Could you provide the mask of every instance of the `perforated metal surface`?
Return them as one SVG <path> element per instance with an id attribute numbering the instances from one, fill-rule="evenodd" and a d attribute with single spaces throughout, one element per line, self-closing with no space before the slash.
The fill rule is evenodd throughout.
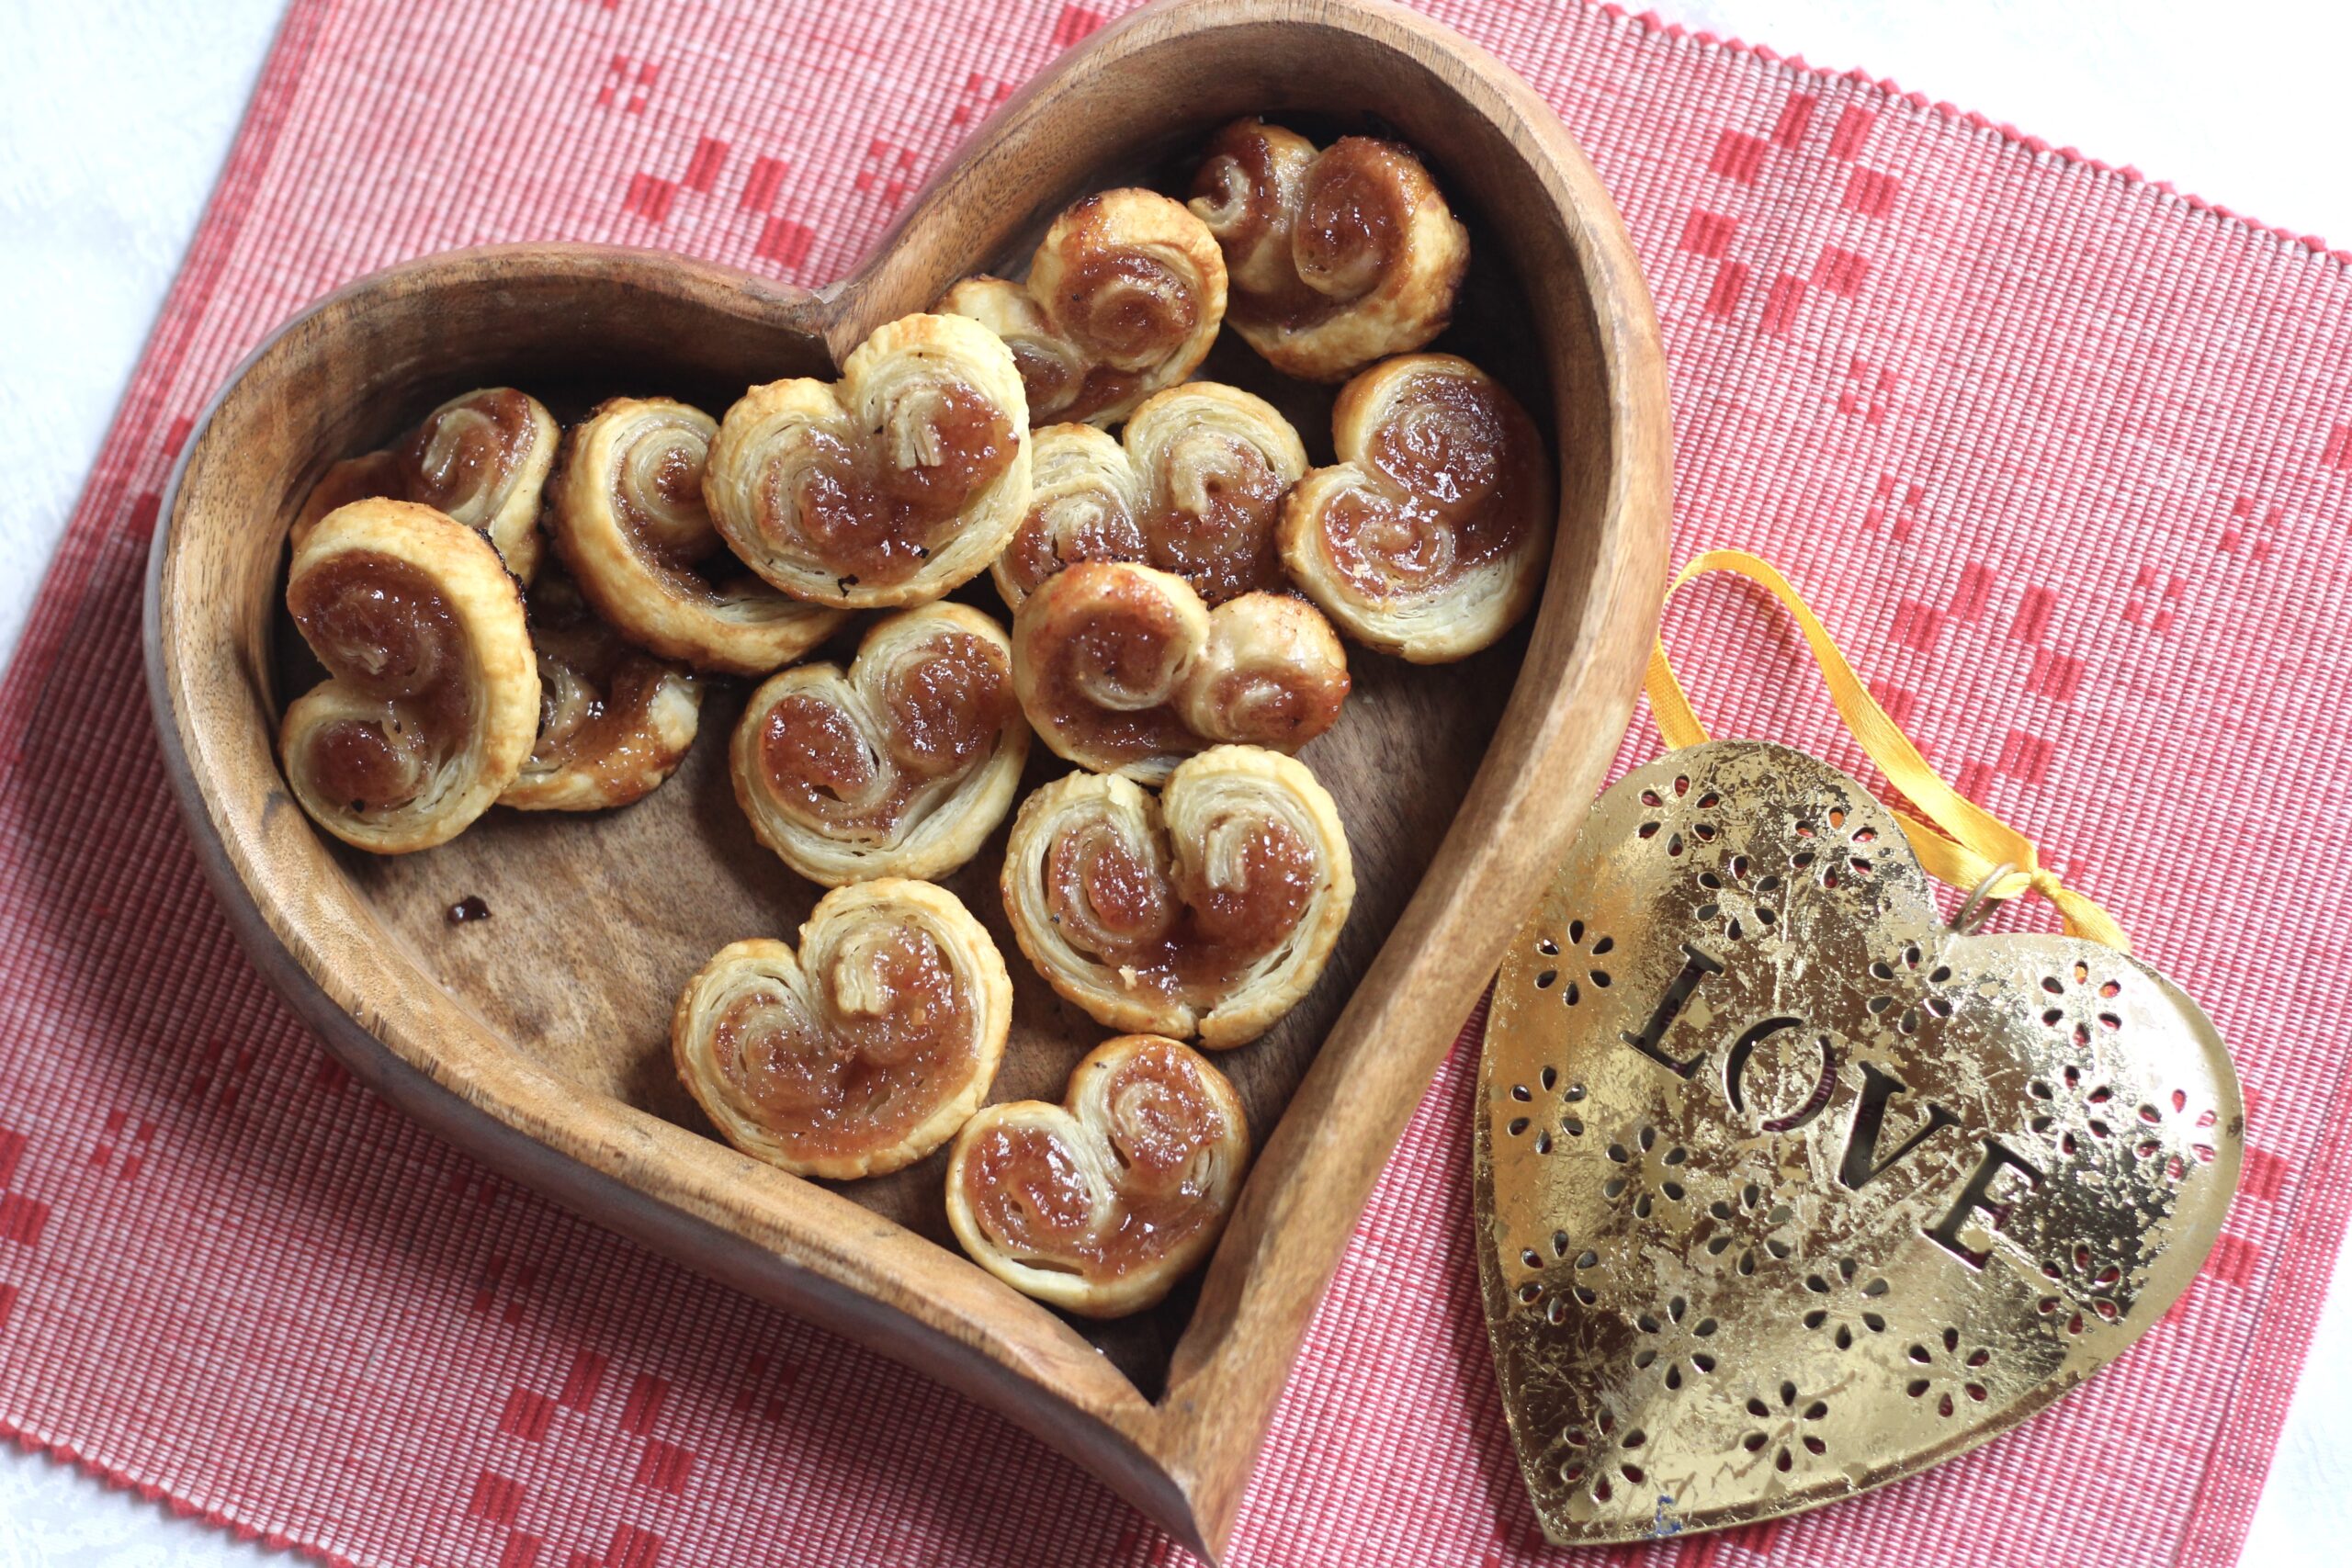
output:
<path id="1" fill-rule="evenodd" d="M 2148 966 L 2098 944 L 2050 936 L 1961 936 L 1945 928 L 1898 825 L 1854 779 L 1785 747 L 1734 740 L 1668 754 L 1609 790 L 1500 974 L 1482 1066 L 1476 1151 L 1482 1284 L 1510 1424 L 1544 1531 L 1562 1543 L 1618 1540 L 1725 1526 L 1825 1504 L 1950 1459 L 2026 1417 L 2119 1355 L 2179 1294 L 2211 1247 L 2237 1179 L 2244 1121 L 2237 1084 L 2220 1039 L 2198 1007 Z"/>

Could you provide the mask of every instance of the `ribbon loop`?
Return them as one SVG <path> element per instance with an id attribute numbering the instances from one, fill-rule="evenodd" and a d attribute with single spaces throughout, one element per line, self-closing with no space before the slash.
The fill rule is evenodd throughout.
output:
<path id="1" fill-rule="evenodd" d="M 1837 711 L 1870 757 L 1918 814 L 1891 808 L 1928 874 L 1957 887 L 1979 887 L 2005 865 L 2010 869 L 1985 889 L 1984 897 L 2003 902 L 2030 889 L 2056 907 L 2066 932 L 2129 952 L 2130 942 L 2118 923 L 2096 901 L 2064 885 L 2056 873 L 2041 865 L 2034 841 L 1947 784 L 1869 692 L 1820 619 L 1793 586 L 1769 562 L 1745 550 L 1705 551 L 1686 563 L 1669 586 L 1668 597 L 1698 576 L 1719 570 L 1739 575 L 1771 592 L 1803 629 Z M 1667 744 L 1677 749 L 1702 743 L 1710 738 L 1668 659 L 1661 627 L 1649 664 L 1645 689 Z"/>

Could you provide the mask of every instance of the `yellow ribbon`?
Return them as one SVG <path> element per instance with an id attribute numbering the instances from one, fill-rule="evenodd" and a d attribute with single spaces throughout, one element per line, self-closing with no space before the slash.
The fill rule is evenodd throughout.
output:
<path id="1" fill-rule="evenodd" d="M 2009 869 L 1984 889 L 1984 897 L 2005 901 L 2030 888 L 2057 907 L 2066 931 L 2129 953 L 2129 941 L 2118 924 L 2096 901 L 2066 886 L 2054 872 L 2041 866 L 2033 841 L 1946 784 L 1867 690 L 1817 615 L 1774 566 L 1751 553 L 1713 549 L 1687 562 L 1669 587 L 1668 598 L 1695 577 L 1716 570 L 1736 573 L 1770 592 L 1799 623 L 1812 649 L 1834 705 L 1849 729 L 1895 788 L 1924 813 L 1925 819 L 1896 808 L 1894 812 L 1925 870 L 1951 886 L 1975 890 L 2005 866 Z M 1668 660 L 1662 628 L 1649 664 L 1645 685 L 1657 723 L 1668 745 L 1678 749 L 1705 742 L 1709 738 Z"/>

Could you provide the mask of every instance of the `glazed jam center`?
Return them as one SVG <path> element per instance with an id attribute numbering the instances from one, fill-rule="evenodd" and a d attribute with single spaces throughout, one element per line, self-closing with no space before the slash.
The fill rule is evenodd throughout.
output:
<path id="1" fill-rule="evenodd" d="M 713 1033 L 715 1060 L 740 1109 L 805 1156 L 846 1155 L 888 1146 L 929 1116 L 968 1067 L 971 1030 L 962 988 L 927 933 L 892 924 L 854 933 L 844 942 L 824 984 L 825 1004 L 821 1017 L 780 987 L 761 987 L 729 1003 Z"/>
<path id="2" fill-rule="evenodd" d="M 1301 274 L 1328 297 L 1344 299 L 1358 297 L 1374 287 L 1399 243 L 1407 215 L 1401 191 L 1387 153 L 1373 142 L 1349 137 L 1318 157 L 1307 181 L 1295 232 L 1295 251 Z"/>
<path id="3" fill-rule="evenodd" d="M 1232 969 L 1266 954 L 1295 931 L 1317 888 L 1317 860 L 1313 849 L 1293 827 L 1277 818 L 1234 816 L 1216 821 L 1207 831 L 1202 854 L 1177 868 L 1177 888 L 1191 910 L 1201 947 L 1215 951 Z"/>
<path id="4" fill-rule="evenodd" d="M 531 762 L 534 767 L 560 766 L 569 762 L 589 745 L 608 714 L 604 694 L 578 669 L 542 647 L 536 654 L 541 686 L 539 726 Z"/>
<path id="5" fill-rule="evenodd" d="M 1278 947 L 1295 930 L 1317 889 L 1319 873 L 1314 850 L 1293 828 L 1275 818 L 1230 816 L 1211 825 L 1195 863 L 1166 867 L 1157 856 L 1142 857 L 1103 819 L 1067 830 L 1049 849 L 1046 867 L 1047 902 L 1066 939 L 1120 973 L 1126 983 L 1193 1002 L 1220 999 L 1245 969 Z"/>
<path id="6" fill-rule="evenodd" d="M 1123 1162 L 1118 1190 L 1097 1198 L 1080 1156 L 1050 1127 L 1015 1125 L 992 1127 L 978 1139 L 963 1168 L 967 1197 L 984 1232 L 1032 1265 L 1071 1269 L 1092 1281 L 1114 1280 L 1153 1262 L 1216 1221 L 1195 1177 L 1200 1151 L 1224 1132 L 1222 1113 L 1182 1065 L 1148 1050 L 1120 1066 L 1105 1095 L 1109 1138 Z"/>
<path id="7" fill-rule="evenodd" d="M 763 728 L 761 757 L 767 781 L 778 798 L 808 813 L 830 818 L 835 807 L 865 800 L 881 778 L 876 758 L 852 717 L 835 704 L 809 693 L 789 693 L 772 706 Z"/>
<path id="8" fill-rule="evenodd" d="M 1521 535 L 1526 468 L 1532 457 L 1521 429 L 1492 386 L 1453 376 L 1424 374 L 1401 388 L 1391 413 L 1375 431 L 1364 458 L 1402 497 L 1353 490 L 1341 492 L 1325 510 L 1323 527 L 1334 564 L 1360 591 L 1370 593 L 1437 587 L 1509 550 Z"/>
<path id="9" fill-rule="evenodd" d="M 571 581 L 558 570 L 543 571 L 530 592 L 532 633 L 541 682 L 540 724 L 528 769 L 537 773 L 572 769 L 616 786 L 665 771 L 675 762 L 678 749 L 664 741 L 651 723 L 651 710 L 670 669 L 626 642 L 587 609 Z"/>
<path id="10" fill-rule="evenodd" d="M 1462 518 L 1482 508 L 1502 486 L 1510 454 L 1510 431 L 1498 390 L 1487 384 L 1452 375 L 1426 374 L 1410 378 L 1398 389 L 1389 415 L 1376 429 L 1369 455 L 1372 466 L 1444 517 Z"/>
<path id="11" fill-rule="evenodd" d="M 890 717 L 889 741 L 894 761 L 909 772 L 923 778 L 938 778 L 966 768 L 989 746 L 1012 713 L 1014 703 L 1008 663 L 999 649 L 970 634 L 956 632 L 934 636 L 915 657 L 895 668 L 884 699 Z"/>
<path id="12" fill-rule="evenodd" d="M 680 570 L 717 552 L 721 544 L 705 506 L 700 490 L 708 446 L 698 430 L 683 424 L 662 423 L 636 434 L 619 454 L 612 496 L 620 521 L 637 547 L 662 566 Z"/>
<path id="13" fill-rule="evenodd" d="M 1055 314 L 1087 356 L 1129 371 L 1140 369 L 1167 355 L 1189 338 L 1198 323 L 1200 304 L 1187 280 L 1164 262 L 1136 250 L 1114 246 L 1087 248 L 1063 272 Z"/>
<path id="14" fill-rule="evenodd" d="M 417 428 L 399 454 L 410 500 L 432 505 L 472 527 L 485 526 L 499 503 L 519 454 L 517 449 L 530 428 L 527 399 L 511 388 L 488 391 L 446 410 Z"/>
<path id="15" fill-rule="evenodd" d="M 1269 151 L 1263 137 L 1244 128 L 1237 128 L 1221 137 L 1195 176 L 1191 195 L 1204 203 L 1204 220 L 1228 251 L 1245 252 L 1266 234 L 1282 215 Z"/>
<path id="16" fill-rule="evenodd" d="M 1176 612 L 1151 585 L 1123 575 L 1089 575 L 1069 590 L 1032 643 L 1045 649 L 1039 692 L 1058 728 L 1083 735 L 1090 749 L 1125 761 L 1193 749 L 1197 744 L 1165 699 L 1185 650 Z"/>
<path id="17" fill-rule="evenodd" d="M 1162 1046 L 1144 1049 L 1117 1068 L 1105 1097 L 1108 1111 L 1106 1129 L 1127 1173 L 1125 1184 L 1129 1191 L 1193 1195 L 1198 1154 L 1226 1131 L 1222 1111 L 1183 1061 Z"/>
<path id="18" fill-rule="evenodd" d="M 1018 448 L 1010 420 L 992 402 L 961 383 L 947 380 L 904 392 L 878 432 L 810 431 L 807 462 L 798 471 L 796 502 L 789 510 L 815 557 L 848 582 L 899 582 L 915 572 L 955 520 L 1008 469 Z"/>
<path id="19" fill-rule="evenodd" d="M 844 942 L 831 976 L 835 1026 L 865 1067 L 888 1080 L 890 1092 L 917 1089 L 965 1048 L 970 1032 L 962 989 L 935 942 L 923 931 L 888 921 L 863 930 Z"/>
<path id="20" fill-rule="evenodd" d="M 464 661 L 462 637 L 449 605 L 427 574 L 394 557 L 368 551 L 349 551 L 329 558 L 300 573 L 288 584 L 288 607 L 303 637 L 335 678 L 381 699 L 415 698 L 460 677 Z"/>
<path id="21" fill-rule="evenodd" d="M 1224 719 L 1224 734 L 1244 743 L 1291 750 L 1333 726 L 1351 686 L 1344 668 L 1333 671 L 1278 660 L 1262 665 L 1238 664 L 1218 676 L 1210 691 L 1214 705 Z"/>
<path id="22" fill-rule="evenodd" d="M 735 998 L 724 1010 L 714 1032 L 714 1056 L 727 1080 L 763 1123 L 779 1134 L 819 1119 L 835 1100 L 846 1051 L 811 1019 L 798 1001 L 780 989 L 763 988 Z"/>
<path id="23" fill-rule="evenodd" d="M 1023 593 L 1030 592 L 1066 566 L 1083 561 L 1141 561 L 1147 557 L 1143 535 L 1118 495 L 1103 489 L 1086 489 L 1049 497 L 1035 505 L 1007 551 L 1011 573 Z"/>
<path id="24" fill-rule="evenodd" d="M 1009 1250 L 1043 1261 L 1079 1261 L 1091 1252 L 1095 1199 L 1080 1156 L 1050 1129 L 1015 1124 L 989 1127 L 977 1141 L 963 1165 L 966 1196 L 983 1231 Z"/>
<path id="25" fill-rule="evenodd" d="M 1283 580 L 1275 546 L 1275 529 L 1286 484 L 1253 445 L 1203 431 L 1181 438 L 1170 453 L 1168 470 L 1148 530 L 1153 565 L 1185 577 L 1207 603 L 1215 604 L 1243 592 L 1279 586 Z"/>
<path id="26" fill-rule="evenodd" d="M 311 787 L 318 796 L 356 815 L 401 808 L 417 798 L 431 776 L 432 763 L 428 745 L 421 730 L 389 704 L 382 717 L 334 719 L 311 731 L 307 741 L 307 769 Z"/>
<path id="27" fill-rule="evenodd" d="M 1173 890 L 1156 852 L 1139 852 L 1105 818 L 1095 818 L 1064 832 L 1050 844 L 1046 869 L 1046 889 L 1049 908 L 1073 945 L 1088 946 L 1104 962 L 1115 964 L 1138 953 L 1159 952 L 1176 929 L 1179 912 Z"/>

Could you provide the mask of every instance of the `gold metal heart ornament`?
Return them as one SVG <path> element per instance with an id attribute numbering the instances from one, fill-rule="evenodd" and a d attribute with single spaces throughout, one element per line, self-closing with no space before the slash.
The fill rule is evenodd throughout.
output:
<path id="1" fill-rule="evenodd" d="M 1558 1543 L 1608 1542 L 1735 1525 L 1841 1499 L 1954 1457 L 2023 1420 L 2119 1356 L 2185 1289 L 2208 1254 L 2234 1188 L 2243 1147 L 2241 1094 L 2222 1041 L 2196 1004 L 2145 964 L 2085 939 L 1954 932 L 1895 819 L 1854 779 L 1803 753 L 1762 742 L 1689 746 L 1633 773 L 1603 795 L 1498 979 L 1479 1082 L 1475 1151 L 1483 1294 L 1509 1422 L 1544 1532 Z"/>

